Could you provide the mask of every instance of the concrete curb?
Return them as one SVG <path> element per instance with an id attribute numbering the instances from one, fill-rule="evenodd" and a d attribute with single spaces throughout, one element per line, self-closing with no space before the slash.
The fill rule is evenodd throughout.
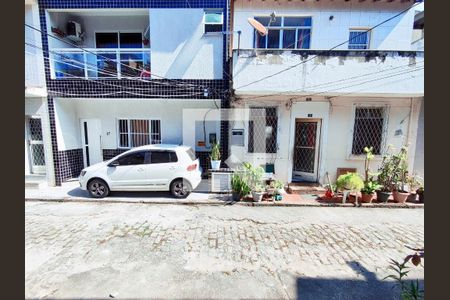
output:
<path id="1" fill-rule="evenodd" d="M 150 204 L 193 205 L 205 205 L 216 206 L 235 205 L 259 207 L 348 207 L 357 207 L 351 203 L 290 203 L 268 202 L 246 202 L 238 201 L 240 202 L 213 200 L 181 200 L 177 201 L 169 200 L 148 200 L 142 199 L 131 200 L 127 198 L 120 198 L 115 200 L 107 199 L 89 199 L 78 197 L 52 198 L 33 197 L 25 197 L 25 201 L 36 202 L 62 202 L 85 203 L 103 203 L 110 204 L 115 203 L 138 204 Z M 389 208 L 396 209 L 394 208 L 411 209 L 424 209 L 424 204 L 413 205 L 389 203 L 390 204 L 364 203 L 357 208 Z"/>

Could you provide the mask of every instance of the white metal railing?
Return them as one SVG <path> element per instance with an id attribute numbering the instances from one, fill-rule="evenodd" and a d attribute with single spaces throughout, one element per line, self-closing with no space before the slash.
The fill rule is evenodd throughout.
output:
<path id="1" fill-rule="evenodd" d="M 77 48 L 59 48 L 49 50 L 51 73 L 51 79 L 74 78 L 97 79 L 106 79 L 110 78 L 114 79 L 144 77 L 150 77 L 150 49 L 146 48 L 128 48 L 124 49 L 96 48 L 79 49 Z"/>

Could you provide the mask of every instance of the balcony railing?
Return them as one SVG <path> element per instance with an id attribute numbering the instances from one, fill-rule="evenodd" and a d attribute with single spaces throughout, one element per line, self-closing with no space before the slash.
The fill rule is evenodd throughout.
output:
<path id="1" fill-rule="evenodd" d="M 119 49 L 102 49 L 98 48 L 82 49 L 67 48 L 63 49 L 59 48 L 50 50 L 51 79 L 58 79 L 80 78 L 91 79 L 119 79 L 123 78 L 150 77 L 150 49 L 135 48 Z"/>

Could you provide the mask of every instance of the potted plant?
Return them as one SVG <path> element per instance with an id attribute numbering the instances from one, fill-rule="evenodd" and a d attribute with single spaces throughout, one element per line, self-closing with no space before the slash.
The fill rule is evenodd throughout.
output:
<path id="1" fill-rule="evenodd" d="M 366 182 L 361 190 L 361 201 L 367 203 L 371 203 L 372 201 L 375 197 L 375 192 L 383 186 L 379 185 L 376 181 L 368 180 L 370 181 Z"/>
<path id="2" fill-rule="evenodd" d="M 365 175 L 364 186 L 361 190 L 361 200 L 362 202 L 371 203 L 374 198 L 374 192 L 382 187 L 381 186 L 373 179 L 373 175 L 370 171 L 370 163 L 371 161 L 374 157 L 373 151 L 373 147 L 366 147 L 365 146 L 364 151 L 366 155 L 365 162 Z"/>
<path id="3" fill-rule="evenodd" d="M 420 203 L 424 203 L 424 187 L 423 185 L 419 187 L 416 191 L 416 192 L 419 197 L 419 201 Z"/>
<path id="4" fill-rule="evenodd" d="M 423 185 L 423 181 L 421 177 L 415 174 L 411 176 L 408 176 L 407 182 L 408 186 L 409 194 L 407 201 L 411 202 L 415 202 L 418 194 L 417 191 Z"/>
<path id="5" fill-rule="evenodd" d="M 213 143 L 212 146 L 210 158 L 211 160 L 211 169 L 214 170 L 218 170 L 220 169 L 221 159 L 220 161 L 221 156 L 220 151 L 220 144 L 218 143 Z"/>
<path id="6" fill-rule="evenodd" d="M 255 167 L 250 164 L 250 163 L 245 162 L 243 163 L 244 169 L 244 180 L 249 187 L 251 188 L 252 194 L 254 201 L 258 202 L 261 201 L 263 194 L 265 193 L 263 185 L 263 179 L 264 169 L 261 167 Z"/>
<path id="7" fill-rule="evenodd" d="M 262 184 L 256 184 L 252 189 L 252 196 L 254 201 L 257 202 L 261 202 L 263 197 L 265 193 L 265 190 Z"/>
<path id="8" fill-rule="evenodd" d="M 348 195 L 352 191 L 356 193 L 356 199 L 359 191 L 364 187 L 364 183 L 360 175 L 356 173 L 352 173 L 350 172 L 339 176 L 336 182 L 336 187 L 344 192 L 343 203 L 345 203 Z M 357 203 L 357 198 L 356 201 Z"/>
<path id="9" fill-rule="evenodd" d="M 382 161 L 378 170 L 377 182 L 382 186 L 377 192 L 377 200 L 383 202 L 388 202 L 389 198 L 392 194 L 394 177 L 394 171 L 395 167 L 393 164 L 392 156 L 389 152 L 390 146 L 388 148 L 388 152 L 383 156 Z"/>
<path id="10" fill-rule="evenodd" d="M 405 203 L 410 193 L 405 188 L 408 176 L 408 162 L 407 151 L 406 147 L 402 147 L 399 152 L 399 153 L 392 156 L 392 164 L 395 166 L 393 170 L 393 177 L 395 184 L 393 193 L 394 201 L 401 203 Z"/>
<path id="11" fill-rule="evenodd" d="M 251 189 L 250 188 L 243 179 L 242 173 L 239 170 L 232 175 L 231 179 L 232 197 L 233 201 L 238 201 L 250 193 Z"/>

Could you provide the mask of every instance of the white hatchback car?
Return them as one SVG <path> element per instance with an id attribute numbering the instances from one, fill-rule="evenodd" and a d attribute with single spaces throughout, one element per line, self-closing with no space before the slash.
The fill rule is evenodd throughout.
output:
<path id="1" fill-rule="evenodd" d="M 175 198 L 184 198 L 188 196 L 190 192 L 198 186 L 201 180 L 201 170 L 199 163 L 192 148 L 185 146 L 157 144 L 158 145 L 148 145 L 134 148 L 119 155 L 107 161 L 90 166 L 82 170 L 79 178 L 79 182 L 82 189 L 88 191 L 93 198 L 102 198 L 108 196 L 110 191 L 170 191 Z"/>

